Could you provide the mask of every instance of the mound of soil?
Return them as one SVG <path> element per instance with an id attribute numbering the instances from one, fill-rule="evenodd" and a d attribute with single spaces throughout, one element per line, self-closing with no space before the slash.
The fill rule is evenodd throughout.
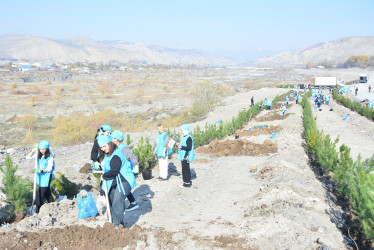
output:
<path id="1" fill-rule="evenodd" d="M 236 131 L 235 135 L 237 135 L 241 137 L 246 136 L 255 136 L 263 134 L 272 134 L 275 132 L 279 132 L 283 129 L 282 127 L 278 125 L 279 126 L 274 126 L 259 128 L 254 129 L 250 131 L 248 130 L 240 130 Z"/>
<path id="2" fill-rule="evenodd" d="M 270 121 L 279 120 L 283 120 L 287 118 L 289 114 L 285 114 L 282 118 L 279 113 L 270 113 L 262 117 L 257 118 L 256 116 L 255 121 L 259 122 Z"/>
<path id="3" fill-rule="evenodd" d="M 111 248 L 129 246 L 136 246 L 136 241 L 141 240 L 145 240 L 145 237 L 140 235 L 142 231 L 141 227 L 135 226 L 131 229 L 122 228 L 115 230 L 112 223 L 106 223 L 103 227 L 91 228 L 83 226 L 68 226 L 61 229 L 53 229 L 46 231 L 37 233 L 33 232 L 20 232 L 12 231 L 8 233 L 4 233 L 0 234 L 0 239 L 2 243 L 2 248 L 7 249 L 33 249 L 42 248 L 44 249 L 57 247 L 59 249 L 99 249 L 102 245 Z"/>
<path id="4" fill-rule="evenodd" d="M 245 155 L 250 156 L 257 156 L 268 155 L 277 152 L 278 146 L 274 143 L 269 140 L 265 140 L 263 144 L 257 144 L 250 141 L 242 139 L 236 140 L 228 140 L 222 141 L 216 140 L 212 141 L 209 145 L 197 148 L 196 152 L 201 153 L 215 153 L 218 157 L 223 156 Z"/>
<path id="5" fill-rule="evenodd" d="M 89 173 L 92 169 L 92 167 L 89 163 L 85 163 L 83 167 L 78 171 L 81 173 L 85 173 L 85 174 Z"/>
<path id="6" fill-rule="evenodd" d="M 99 249 L 103 248 L 114 249 L 127 247 L 129 249 L 143 249 L 147 248 L 154 249 L 171 249 L 178 248 L 187 235 L 178 240 L 173 238 L 173 234 L 161 228 L 155 229 L 149 229 L 140 227 L 136 225 L 129 229 L 120 227 L 117 231 L 112 223 L 105 223 L 103 227 L 98 226 L 93 228 L 77 225 L 46 230 L 42 232 L 23 232 L 11 231 L 7 233 L 0 233 L 1 249 L 51 249 L 55 248 L 60 249 Z M 205 237 L 194 237 L 197 243 L 201 242 L 204 246 L 219 247 L 235 249 L 250 249 L 245 240 L 236 236 L 215 237 L 214 239 Z"/>

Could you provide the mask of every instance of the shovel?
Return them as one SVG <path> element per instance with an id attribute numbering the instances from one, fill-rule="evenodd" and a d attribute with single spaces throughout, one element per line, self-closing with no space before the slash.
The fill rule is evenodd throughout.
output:
<path id="1" fill-rule="evenodd" d="M 106 182 L 106 181 L 104 178 L 103 180 L 105 188 L 105 193 L 107 204 L 107 213 L 108 211 L 107 215 L 109 216 L 109 222 L 113 223 L 112 222 L 112 218 L 110 205 L 108 193 Z M 92 173 L 98 173 L 103 174 L 103 171 L 92 171 Z"/>
<path id="2" fill-rule="evenodd" d="M 33 196 L 31 209 L 30 214 L 33 215 L 33 210 L 35 209 L 33 209 L 36 197 L 36 185 L 37 171 L 36 171 L 38 166 L 37 165 L 38 150 L 37 149 L 35 156 L 34 172 L 34 176 L 33 191 Z"/>

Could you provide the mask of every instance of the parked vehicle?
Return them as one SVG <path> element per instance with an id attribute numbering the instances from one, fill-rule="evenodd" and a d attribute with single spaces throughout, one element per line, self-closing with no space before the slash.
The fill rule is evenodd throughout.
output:
<path id="1" fill-rule="evenodd" d="M 315 77 L 311 78 L 311 88 L 332 88 L 336 86 L 337 84 L 337 78 L 335 77 Z"/>

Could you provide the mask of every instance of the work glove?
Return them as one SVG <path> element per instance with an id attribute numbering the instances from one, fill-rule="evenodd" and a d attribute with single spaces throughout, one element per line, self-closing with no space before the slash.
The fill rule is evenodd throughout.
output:
<path id="1" fill-rule="evenodd" d="M 33 173 L 37 173 L 40 174 L 41 172 L 41 170 L 39 169 L 34 169 Z"/>
<path id="2" fill-rule="evenodd" d="M 33 154 L 34 153 L 38 150 L 38 145 L 36 145 L 32 150 Z"/>
<path id="3" fill-rule="evenodd" d="M 95 161 L 97 162 L 94 162 L 93 166 L 92 166 L 94 170 L 100 170 L 101 166 L 99 162 Z"/>
<path id="4" fill-rule="evenodd" d="M 139 165 L 135 165 L 133 171 L 134 174 L 138 174 L 139 172 Z"/>

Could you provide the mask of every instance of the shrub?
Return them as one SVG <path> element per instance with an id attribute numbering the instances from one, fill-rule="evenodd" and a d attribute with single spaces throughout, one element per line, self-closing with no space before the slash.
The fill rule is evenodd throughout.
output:
<path id="1" fill-rule="evenodd" d="M 141 171 L 147 168 L 151 165 L 149 161 L 152 159 L 154 153 L 155 147 L 155 145 L 152 146 L 149 141 L 149 139 L 148 137 L 144 139 L 145 138 L 141 137 L 137 145 L 133 147 L 132 148 L 133 153 L 137 156 L 139 164 L 139 167 L 140 171 Z"/>
<path id="2" fill-rule="evenodd" d="M 56 173 L 60 176 L 58 177 L 57 178 L 56 174 L 54 179 L 51 183 L 51 189 L 55 191 L 58 195 L 65 195 L 68 197 L 73 197 L 77 195 L 79 191 L 79 187 L 74 183 L 67 179 L 63 173 L 59 172 Z"/>
<path id="3" fill-rule="evenodd" d="M 305 136 L 307 141 L 307 149 L 314 159 L 314 163 L 320 166 L 325 173 L 334 172 L 334 180 L 337 185 L 337 189 L 350 200 L 352 206 L 352 210 L 357 217 L 356 223 L 361 225 L 363 233 L 370 239 L 374 240 L 374 196 L 373 192 L 374 186 L 374 155 L 369 159 L 362 163 L 360 154 L 356 162 L 350 157 L 350 148 L 345 145 L 341 145 L 338 153 L 335 149 L 338 139 L 332 142 L 329 136 L 318 131 L 315 124 L 315 120 L 312 115 L 310 105 L 307 99 L 311 94 L 310 90 L 303 98 L 301 104 L 303 108 Z"/>
<path id="4" fill-rule="evenodd" d="M 217 104 L 218 103 L 220 103 L 223 93 L 221 89 L 210 81 L 205 81 L 199 84 L 198 84 L 196 89 L 194 90 L 193 95 L 195 99 L 195 103 L 199 104 L 198 105 L 206 107 L 207 111 L 212 111 Z"/>
<path id="5" fill-rule="evenodd" d="M 353 111 L 357 112 L 363 116 L 368 117 L 366 118 L 372 119 L 374 116 L 374 110 L 373 108 L 369 108 L 361 103 L 354 101 L 353 101 L 347 97 L 345 97 L 341 95 L 339 95 L 337 90 L 335 88 L 333 92 L 333 97 L 336 101 L 340 103 L 344 106 L 352 110 Z"/>
<path id="6" fill-rule="evenodd" d="M 99 127 L 103 124 L 111 124 L 113 128 L 129 127 L 130 123 L 129 119 L 124 115 L 114 112 L 110 110 L 104 110 L 95 114 L 88 116 L 78 112 L 72 113 L 69 117 L 62 116 L 58 117 L 54 120 L 55 124 L 55 128 L 53 132 L 53 143 L 57 145 L 72 145 L 82 143 L 93 140 L 95 133 Z"/>
<path id="7" fill-rule="evenodd" d="M 4 163 L 5 169 L 0 165 L 0 171 L 4 174 L 3 181 L 4 187 L 0 189 L 6 196 L 6 201 L 10 203 L 11 207 L 10 212 L 16 214 L 26 210 L 27 205 L 31 203 L 31 194 L 30 190 L 32 190 L 32 184 L 29 180 L 21 178 L 15 174 L 19 165 L 13 166 L 13 162 L 10 156 L 6 155 Z"/>

